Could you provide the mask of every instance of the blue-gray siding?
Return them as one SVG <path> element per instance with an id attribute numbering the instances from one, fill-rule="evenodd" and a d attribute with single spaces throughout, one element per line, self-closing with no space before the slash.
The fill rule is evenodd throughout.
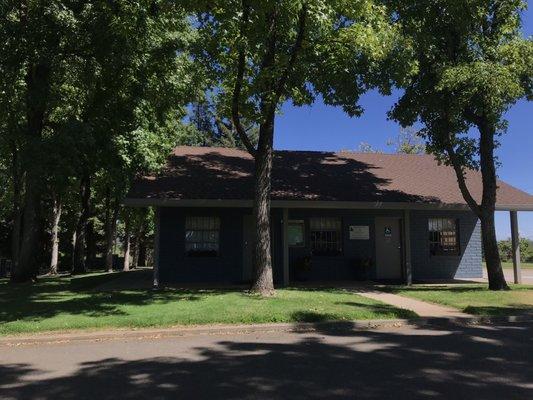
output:
<path id="1" fill-rule="evenodd" d="M 414 279 L 442 279 L 465 278 L 478 278 L 482 276 L 482 251 L 480 223 L 472 212 L 451 212 L 441 211 L 437 212 L 423 211 L 412 211 L 411 216 L 411 226 L 412 266 Z M 459 225 L 460 255 L 448 256 L 439 255 L 435 256 L 430 255 L 428 237 L 428 220 L 432 217 L 445 217 L 458 219 Z"/>
<path id="2" fill-rule="evenodd" d="M 180 208 L 162 207 L 160 211 L 160 221 L 159 274 L 161 282 L 213 282 L 230 283 L 239 282 L 242 278 L 242 217 L 244 210 L 231 208 L 226 209 L 194 208 Z M 185 215 L 200 216 L 207 216 L 216 215 L 220 217 L 220 254 L 216 257 L 186 257 L 185 252 Z"/>
<path id="3" fill-rule="evenodd" d="M 160 212 L 160 241 L 159 252 L 161 282 L 208 282 L 237 283 L 243 281 L 243 216 L 251 213 L 251 209 L 233 208 L 183 208 L 161 207 Z M 375 243 L 374 220 L 376 216 L 403 216 L 403 211 L 367 210 L 291 209 L 288 214 L 290 219 L 304 220 L 306 225 L 306 247 L 291 248 L 289 253 L 290 279 L 323 280 L 348 280 L 375 277 Z M 432 279 L 473 278 L 482 276 L 480 226 L 475 216 L 469 212 L 425 211 L 411 211 L 410 235 L 413 276 L 415 280 Z M 335 257 L 312 257 L 312 268 L 304 273 L 296 271 L 295 265 L 298 260 L 310 254 L 309 231 L 309 218 L 316 216 L 336 216 L 342 220 L 343 254 Z M 200 216 L 219 216 L 221 221 L 220 230 L 220 254 L 216 257 L 186 257 L 185 252 L 185 215 Z M 429 217 L 450 217 L 459 219 L 461 251 L 460 256 L 431 256 L 429 251 L 428 234 L 428 221 Z M 274 280 L 278 285 L 283 281 L 282 213 L 280 209 L 272 209 L 272 247 Z M 370 229 L 370 240 L 349 240 L 348 230 L 350 225 L 368 225 Z M 374 261 L 374 266 L 366 271 L 357 266 L 357 260 L 368 257 Z"/>

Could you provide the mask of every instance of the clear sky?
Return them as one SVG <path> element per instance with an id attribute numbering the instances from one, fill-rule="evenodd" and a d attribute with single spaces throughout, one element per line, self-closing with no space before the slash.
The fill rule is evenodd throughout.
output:
<path id="1" fill-rule="evenodd" d="M 377 148 L 387 151 L 392 150 L 386 146 L 387 139 L 396 137 L 400 128 L 395 122 L 387 120 L 386 114 L 398 98 L 398 92 L 389 97 L 383 97 L 375 92 L 369 92 L 360 101 L 366 112 L 360 118 L 350 118 L 340 109 L 326 106 L 320 101 L 308 107 L 295 107 L 286 103 L 276 121 L 275 149 L 314 150 L 333 151 L 343 149 L 351 149 L 356 150 L 361 142 L 366 142 Z M 501 140 L 502 145 L 496 152 L 502 165 L 498 170 L 499 177 L 506 182 L 533 195 L 533 102 L 520 101 L 510 110 L 507 116 L 509 123 L 508 133 Z M 533 212 L 519 212 L 519 230 L 521 235 L 533 239 Z M 498 239 L 510 237 L 509 217 L 508 212 L 498 212 L 496 218 Z M 523 29 L 526 36 L 533 36 L 533 6 L 523 14 Z"/>

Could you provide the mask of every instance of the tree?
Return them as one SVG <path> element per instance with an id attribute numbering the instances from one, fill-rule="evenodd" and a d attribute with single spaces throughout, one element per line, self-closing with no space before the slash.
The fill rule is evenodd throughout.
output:
<path id="1" fill-rule="evenodd" d="M 13 213 L 13 281 L 26 281 L 38 274 L 39 260 L 43 259 L 42 232 L 45 223 L 50 222 L 52 254 L 57 253 L 57 237 L 61 235 L 59 211 L 62 192 L 79 191 L 80 196 L 66 196 L 75 203 L 62 208 L 79 215 L 75 218 L 74 271 L 86 269 L 86 240 L 95 206 L 92 201 L 104 198 L 94 190 L 103 180 L 115 189 L 113 201 L 119 202 L 133 176 L 161 163 L 177 140 L 179 133 L 176 129 L 185 113 L 184 107 L 194 86 L 189 78 L 191 61 L 183 51 L 192 36 L 189 23 L 181 6 L 170 0 L 114 1 L 7 1 L 3 2 L 0 12 L 3 22 L 0 27 L 0 104 L 7 113 L 0 116 L 0 152 L 10 160 Z M 68 168 L 50 168 L 55 162 L 52 156 L 69 155 Z M 47 202 L 58 205 L 48 222 L 45 211 Z M 51 266 L 57 268 L 55 259 Z"/>
<path id="2" fill-rule="evenodd" d="M 215 106 L 205 97 L 193 102 L 189 115 L 189 122 L 187 125 L 189 132 L 186 144 L 197 146 L 212 146 L 247 149 L 236 133 L 232 124 L 228 121 L 224 121 L 218 117 Z M 257 146 L 258 136 L 258 128 L 256 124 L 243 122 L 247 136 L 253 147 Z"/>
<path id="3" fill-rule="evenodd" d="M 406 128 L 400 128 L 400 131 L 396 138 L 387 140 L 386 145 L 394 147 L 394 152 L 398 154 L 421 154 L 425 153 L 426 147 L 423 141 L 423 139 L 416 130 L 411 127 Z M 384 151 L 379 148 L 374 148 L 370 143 L 364 142 L 360 142 L 356 152 L 363 153 L 384 153 Z"/>
<path id="4" fill-rule="evenodd" d="M 393 139 L 389 139 L 387 142 L 387 146 L 393 146 L 396 153 L 403 154 L 423 154 L 426 152 L 426 148 L 423 137 L 421 137 L 417 131 L 413 127 L 409 127 L 405 128 L 402 127 L 397 137 Z"/>
<path id="5" fill-rule="evenodd" d="M 405 126 L 411 125 L 418 120 L 425 125 L 421 132 L 427 143 L 427 150 L 435 155 L 442 162 L 453 167 L 456 174 L 460 190 L 467 204 L 480 220 L 482 228 L 482 238 L 489 279 L 489 288 L 495 290 L 508 289 L 501 266 L 495 232 L 494 216 L 497 190 L 495 149 L 498 145 L 498 138 L 506 130 L 505 112 L 518 100 L 524 98 L 531 99 L 533 86 L 533 42 L 529 39 L 524 39 L 520 31 L 520 12 L 526 4 L 519 0 L 471 0 L 460 2 L 449 0 L 428 1 L 392 0 L 394 15 L 415 48 L 419 70 L 405 88 L 405 92 L 390 115 Z M 480 169 L 482 178 L 482 196 L 476 199 L 470 191 L 466 177 L 467 168 Z"/>
<path id="6" fill-rule="evenodd" d="M 199 39 L 195 54 L 214 90 L 218 117 L 234 130 L 254 160 L 254 201 L 253 212 L 255 224 L 254 275 L 251 290 L 262 294 L 273 293 L 270 229 L 270 198 L 275 116 L 282 103 L 291 100 L 296 105 L 311 104 L 319 94 L 326 104 L 341 106 L 351 116 L 358 116 L 363 111 L 358 104 L 359 96 L 370 88 L 377 87 L 386 93 L 390 91 L 392 75 L 402 76 L 410 66 L 397 63 L 406 48 L 397 42 L 397 31 L 389 23 L 385 7 L 371 1 L 355 1 L 351 2 L 318 0 L 280 1 L 219 0 L 206 2 L 194 2 Z M 247 136 L 243 120 L 256 124 L 259 128 L 258 142 L 255 147 Z"/>
<path id="7" fill-rule="evenodd" d="M 502 261 L 507 262 L 512 260 L 513 251 L 512 242 L 510 238 L 498 241 L 498 245 L 501 258 Z M 520 258 L 522 262 L 527 262 L 531 259 L 533 250 L 533 246 L 531 240 L 524 238 L 520 238 L 519 244 L 520 252 Z"/>
<path id="8" fill-rule="evenodd" d="M 360 142 L 358 147 L 357 150 L 358 152 L 363 153 L 383 153 L 383 151 L 379 149 L 374 148 L 370 143 L 364 142 Z"/>

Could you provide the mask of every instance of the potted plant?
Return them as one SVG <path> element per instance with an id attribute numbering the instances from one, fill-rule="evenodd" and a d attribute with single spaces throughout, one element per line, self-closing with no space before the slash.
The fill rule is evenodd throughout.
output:
<path id="1" fill-rule="evenodd" d="M 307 255 L 297 259 L 295 263 L 296 279 L 300 281 L 304 281 L 308 280 L 312 265 L 312 260 L 311 256 Z"/>
<path id="2" fill-rule="evenodd" d="M 370 275 L 371 269 L 373 265 L 373 261 L 371 257 L 363 257 L 359 258 L 354 259 L 355 279 L 360 280 L 368 280 Z"/>

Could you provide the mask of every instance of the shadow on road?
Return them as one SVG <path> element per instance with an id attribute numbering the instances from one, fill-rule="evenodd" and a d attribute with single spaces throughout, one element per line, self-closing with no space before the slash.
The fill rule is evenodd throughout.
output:
<path id="1" fill-rule="evenodd" d="M 311 334 L 287 334 L 283 337 L 272 336 L 267 340 L 261 340 L 250 335 L 241 336 L 226 340 L 214 339 L 211 344 L 197 347 L 194 356 L 183 357 L 175 347 L 180 339 L 160 340 L 159 345 L 168 347 L 168 356 L 130 361 L 119 358 L 105 358 L 79 364 L 75 372 L 62 377 L 38 377 L 43 371 L 37 371 L 30 365 L 0 365 L 0 397 L 18 399 L 134 399 L 146 397 L 153 399 L 176 398 L 265 398 L 350 398 L 373 399 L 399 398 L 412 399 L 432 398 L 437 399 L 522 399 L 533 398 L 533 322 L 507 326 L 431 328 L 355 331 L 348 321 L 344 327 L 333 331 L 317 323 L 318 332 Z"/>

